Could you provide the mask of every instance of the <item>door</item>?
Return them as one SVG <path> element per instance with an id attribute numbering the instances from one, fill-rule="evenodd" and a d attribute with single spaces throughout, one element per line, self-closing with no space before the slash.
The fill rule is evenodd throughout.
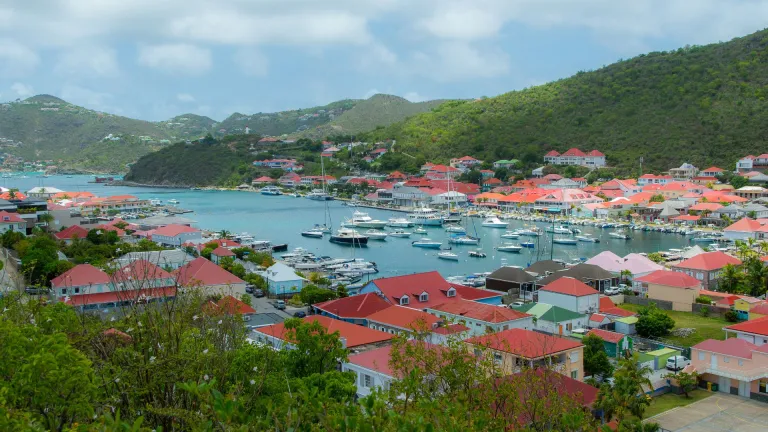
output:
<path id="1" fill-rule="evenodd" d="M 711 369 L 716 370 L 717 368 L 717 357 L 715 354 L 711 354 Z"/>
<path id="2" fill-rule="evenodd" d="M 730 379 L 726 377 L 720 377 L 719 380 L 719 391 L 722 392 L 730 394 Z"/>
<path id="3" fill-rule="evenodd" d="M 561 335 L 563 334 L 563 327 L 564 326 L 560 325 L 558 327 L 558 334 Z"/>
<path id="4" fill-rule="evenodd" d="M 739 381 L 739 390 L 738 392 L 739 396 L 746 397 L 750 397 L 750 382 L 744 381 Z"/>

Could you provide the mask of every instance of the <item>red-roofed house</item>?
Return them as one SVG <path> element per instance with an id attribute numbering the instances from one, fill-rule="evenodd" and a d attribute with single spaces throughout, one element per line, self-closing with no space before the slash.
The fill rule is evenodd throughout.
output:
<path id="1" fill-rule="evenodd" d="M 748 217 L 743 217 L 724 229 L 724 237 L 731 240 L 745 240 L 751 238 L 757 238 L 758 232 L 763 225 L 760 222 Z"/>
<path id="2" fill-rule="evenodd" d="M 100 269 L 88 264 L 80 264 L 51 280 L 51 285 L 54 297 L 59 300 L 61 300 L 66 297 L 73 297 L 77 295 L 93 293 L 107 292 L 111 291 L 109 275 Z"/>
<path id="3" fill-rule="evenodd" d="M 610 297 L 605 296 L 599 298 L 599 313 L 606 316 L 611 319 L 624 318 L 636 315 L 636 314 L 630 311 L 621 308 L 616 306 L 610 298 Z"/>
<path id="4" fill-rule="evenodd" d="M 429 313 L 399 306 L 390 306 L 370 315 L 366 318 L 367 326 L 372 329 L 378 330 L 392 334 L 408 335 L 415 332 L 429 332 L 438 327 L 441 320 L 437 317 Z"/>
<path id="5" fill-rule="evenodd" d="M 316 315 L 303 318 L 306 323 L 318 322 L 329 334 L 337 332 L 342 342 L 346 348 L 361 351 L 380 347 L 389 344 L 394 335 L 323 316 Z M 283 322 L 272 325 L 258 328 L 254 330 L 257 341 L 274 347 L 278 349 L 292 348 L 294 330 L 285 329 Z"/>
<path id="6" fill-rule="evenodd" d="M 493 177 L 482 180 L 482 190 L 485 191 L 489 191 L 495 187 L 502 185 L 503 183 L 500 179 Z"/>
<path id="7" fill-rule="evenodd" d="M 436 271 L 376 279 L 368 283 L 360 290 L 360 294 L 377 293 L 390 304 L 403 306 L 419 310 L 423 310 L 429 307 L 443 303 L 459 301 L 463 299 L 476 301 L 484 303 L 497 305 L 501 304 L 501 293 L 492 291 L 478 289 L 456 284 L 449 283 Z"/>
<path id="8" fill-rule="evenodd" d="M 768 345 L 768 316 L 731 325 L 724 328 L 727 337 L 733 337 L 753 343 L 759 346 Z"/>
<path id="9" fill-rule="evenodd" d="M 483 162 L 480 160 L 478 160 L 470 156 L 464 156 L 460 158 L 454 158 L 450 160 L 450 166 L 457 168 L 463 171 L 469 170 L 475 166 L 479 165 Z"/>
<path id="10" fill-rule="evenodd" d="M 236 254 L 229 249 L 222 247 L 216 247 L 211 253 L 211 261 L 216 264 L 220 264 L 222 258 L 230 258 L 234 259 Z"/>
<path id="11" fill-rule="evenodd" d="M 443 178 L 451 177 L 452 178 L 458 177 L 462 172 L 458 169 L 450 166 L 442 165 L 434 165 L 429 168 L 428 174 L 436 174 Z"/>
<path id="12" fill-rule="evenodd" d="M 376 293 L 364 294 L 341 298 L 312 305 L 314 312 L 322 315 L 360 325 L 366 325 L 366 318 L 371 315 L 379 311 L 392 307 L 390 303 L 383 299 Z"/>
<path id="13" fill-rule="evenodd" d="M 468 348 L 477 355 L 482 355 L 485 349 L 490 350 L 495 360 L 499 363 L 502 370 L 508 374 L 516 373 L 521 371 L 521 365 L 532 367 L 551 363 L 558 372 L 577 380 L 583 380 L 583 344 L 570 339 L 547 335 L 533 331 L 516 328 L 474 337 L 467 340 Z"/>
<path id="14" fill-rule="evenodd" d="M 539 290 L 538 302 L 549 304 L 561 307 L 568 310 L 581 313 L 591 313 L 598 312 L 599 308 L 599 293 L 595 289 L 576 279 L 571 277 L 564 276 L 546 285 Z"/>
<path id="15" fill-rule="evenodd" d="M 179 286 L 186 288 L 203 288 L 206 294 L 220 293 L 221 295 L 230 294 L 240 298 L 245 292 L 245 282 L 212 262 L 202 257 L 199 257 L 194 260 L 175 270 L 173 274 L 177 279 Z"/>
<path id="16" fill-rule="evenodd" d="M 76 238 L 82 239 L 86 237 L 89 231 L 78 225 L 73 225 L 68 227 L 61 231 L 54 233 L 54 237 L 59 240 L 61 240 L 68 244 L 69 244 Z"/>
<path id="17" fill-rule="evenodd" d="M 768 345 L 761 346 L 740 338 L 733 338 L 724 340 L 706 340 L 696 345 L 691 348 L 691 364 L 699 374 L 699 379 L 718 385 L 718 390 L 725 393 L 729 393 L 765 402 L 768 401 Z"/>
<path id="18" fill-rule="evenodd" d="M 298 186 L 301 184 L 301 177 L 297 174 L 293 172 L 289 172 L 280 177 L 278 181 L 282 186 L 286 187 L 290 187 L 290 188 Z"/>
<path id="19" fill-rule="evenodd" d="M 175 246 L 180 246 L 188 241 L 199 240 L 202 238 L 202 232 L 198 229 L 184 225 L 171 224 L 155 229 L 152 235 L 152 241 L 162 245 Z"/>
<path id="20" fill-rule="evenodd" d="M 601 167 L 606 166 L 605 155 L 597 150 L 593 150 L 588 153 L 585 153 L 576 148 L 572 148 L 562 154 L 558 154 L 555 150 L 551 151 L 545 155 L 544 160 L 545 163 L 556 165 L 578 165 L 590 167 Z"/>
<path id="21" fill-rule="evenodd" d="M 533 316 L 512 309 L 463 300 L 435 305 L 427 308 L 426 311 L 450 322 L 463 324 L 469 327 L 471 335 L 477 336 L 485 334 L 490 331 L 495 332 L 516 328 L 521 329 L 533 329 Z"/>
<path id="22" fill-rule="evenodd" d="M 658 270 L 646 275 L 634 279 L 634 282 L 641 285 L 641 293 L 646 294 L 648 298 L 653 299 L 671 302 L 674 310 L 685 311 L 692 312 L 692 306 L 695 302 L 696 298 L 700 296 L 701 282 L 695 278 L 684 273 L 666 270 Z"/>
<path id="23" fill-rule="evenodd" d="M 132 290 L 154 288 L 172 287 L 176 283 L 175 278 L 171 273 L 144 259 L 140 259 L 133 261 L 114 272 L 110 278 L 114 289 L 119 290 Z"/>
<path id="24" fill-rule="evenodd" d="M 262 176 L 255 179 L 253 179 L 252 184 L 258 186 L 266 185 L 268 184 L 272 184 L 276 182 L 276 180 L 270 177 L 266 176 Z"/>
<path id="25" fill-rule="evenodd" d="M 606 316 L 602 314 L 597 313 L 593 313 L 589 318 L 588 325 L 591 328 L 599 328 L 606 325 L 610 324 L 612 321 Z"/>
<path id="26" fill-rule="evenodd" d="M 726 254 L 717 250 L 716 252 L 711 252 L 703 253 L 681 262 L 671 267 L 674 271 L 686 273 L 701 282 L 702 288 L 709 290 L 718 288 L 717 287 L 722 269 L 728 264 L 738 266 L 742 264 L 741 260 Z"/>
<path id="27" fill-rule="evenodd" d="M 664 175 L 644 174 L 638 178 L 637 184 L 643 187 L 650 184 L 659 185 L 663 185 L 674 180 L 671 175 Z"/>
<path id="28" fill-rule="evenodd" d="M 605 349 L 608 356 L 615 358 L 623 357 L 624 353 L 628 351 L 631 352 L 633 349 L 633 341 L 631 337 L 624 334 L 606 330 L 595 328 L 589 331 L 586 335 L 595 335 L 599 337 L 603 340 Z"/>
<path id="29" fill-rule="evenodd" d="M 210 314 L 216 314 L 239 315 L 243 318 L 244 321 L 250 321 L 251 317 L 256 314 L 256 310 L 251 306 L 236 298 L 230 295 L 222 297 L 217 304 L 210 300 L 206 311 Z"/>
<path id="30" fill-rule="evenodd" d="M 4 233 L 8 231 L 14 231 L 24 233 L 26 233 L 27 222 L 16 213 L 10 213 L 6 211 L 0 211 L 0 234 Z"/>

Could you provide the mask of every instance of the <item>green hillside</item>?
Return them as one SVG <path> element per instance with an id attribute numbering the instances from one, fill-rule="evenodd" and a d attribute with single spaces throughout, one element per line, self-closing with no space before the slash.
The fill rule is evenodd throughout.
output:
<path id="1" fill-rule="evenodd" d="M 585 150 L 598 149 L 607 154 L 609 164 L 634 169 L 641 156 L 647 169 L 664 170 L 688 161 L 702 168 L 712 164 L 730 168 L 742 155 L 765 152 L 768 133 L 768 106 L 765 101 L 768 82 L 768 30 L 724 43 L 684 48 L 669 52 L 656 52 L 619 62 L 592 72 L 581 72 L 570 78 L 482 100 L 445 103 L 431 112 L 420 114 L 365 136 L 368 140 L 394 138 L 400 151 L 437 160 L 467 154 L 483 159 L 520 158 L 530 163 L 541 162 L 543 154 L 551 149 L 562 150 L 575 146 Z"/>
<path id="2" fill-rule="evenodd" d="M 214 120 L 208 117 L 187 113 L 162 122 L 158 122 L 157 125 L 178 139 L 196 139 L 204 136 L 212 132 L 218 123 Z"/>
<path id="3" fill-rule="evenodd" d="M 305 131 L 300 135 L 313 138 L 321 138 L 334 135 L 352 135 L 371 130 L 377 127 L 389 125 L 403 120 L 416 114 L 426 112 L 443 103 L 444 101 L 438 100 L 414 103 L 397 96 L 381 94 L 377 94 L 366 100 L 359 101 L 355 106 L 327 124 Z"/>
<path id="4" fill-rule="evenodd" d="M 133 162 L 139 157 L 164 145 L 171 137 L 168 131 L 161 130 L 153 123 L 85 109 L 49 95 L 38 95 L 22 101 L 0 104 L 0 138 L 4 138 L 2 150 L 21 156 L 29 160 L 46 159 L 61 160 L 63 166 L 99 171 L 123 171 L 127 163 Z"/>

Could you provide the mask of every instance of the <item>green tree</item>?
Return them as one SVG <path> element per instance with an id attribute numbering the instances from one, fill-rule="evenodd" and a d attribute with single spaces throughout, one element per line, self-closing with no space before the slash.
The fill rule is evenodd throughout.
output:
<path id="1" fill-rule="evenodd" d="M 656 263 L 660 263 L 664 262 L 664 258 L 661 254 L 657 252 L 652 252 L 654 253 L 649 253 L 647 257 L 652 261 Z"/>
<path id="2" fill-rule="evenodd" d="M 251 295 L 246 293 L 241 296 L 240 300 L 244 303 L 250 306 L 252 306 L 253 300 Z"/>
<path id="3" fill-rule="evenodd" d="M 303 302 L 309 305 L 309 306 L 336 298 L 336 293 L 330 290 L 321 288 L 311 284 L 307 284 L 301 289 L 300 293 L 300 297 Z"/>
<path id="4" fill-rule="evenodd" d="M 467 181 L 474 184 L 481 184 L 482 180 L 482 174 L 480 171 L 473 169 L 466 174 Z"/>
<path id="5" fill-rule="evenodd" d="M 719 287 L 728 293 L 737 293 L 741 292 L 741 286 L 743 279 L 743 274 L 738 269 L 738 268 L 731 264 L 726 264 L 721 274 L 720 278 Z"/>
<path id="6" fill-rule="evenodd" d="M 668 315 L 657 307 L 655 303 L 651 303 L 648 307 L 644 307 L 640 309 L 636 329 L 639 335 L 643 337 L 659 337 L 666 336 L 674 328 L 675 324 L 674 320 Z"/>
<path id="7" fill-rule="evenodd" d="M 627 356 L 619 360 L 618 366 L 615 371 L 613 385 L 606 383 L 602 385 L 595 403 L 595 407 L 604 411 L 605 421 L 611 421 L 614 417 L 620 425 L 629 414 L 641 419 L 646 408 L 650 403 L 650 397 L 645 395 L 645 391 L 652 391 L 653 387 L 648 377 L 653 371 L 646 365 L 641 366 L 636 353 L 634 356 Z"/>
<path id="8" fill-rule="evenodd" d="M 649 202 L 664 202 L 665 200 L 664 196 L 661 194 L 655 194 L 650 198 Z"/>
<path id="9" fill-rule="evenodd" d="M 740 176 L 733 176 L 730 181 L 730 183 L 735 189 L 739 189 L 745 186 L 749 183 L 749 181 L 746 177 Z"/>
<path id="10" fill-rule="evenodd" d="M 696 371 L 688 372 L 681 372 L 675 373 L 670 373 L 664 376 L 667 379 L 676 381 L 679 388 L 684 394 L 686 398 L 690 397 L 689 395 L 690 391 L 694 390 L 698 384 L 698 374 Z"/>
<path id="11" fill-rule="evenodd" d="M 601 380 L 607 378 L 612 373 L 613 369 L 606 352 L 603 339 L 596 335 L 590 334 L 583 338 L 582 342 L 584 345 L 584 368 L 585 374 L 598 378 Z"/>

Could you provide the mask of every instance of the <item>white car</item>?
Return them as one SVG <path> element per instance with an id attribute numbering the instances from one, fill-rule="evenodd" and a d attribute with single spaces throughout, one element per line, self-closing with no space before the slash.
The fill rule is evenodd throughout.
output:
<path id="1" fill-rule="evenodd" d="M 667 359 L 666 364 L 666 369 L 674 371 L 681 370 L 687 366 L 691 364 L 691 360 L 683 356 L 672 356 Z"/>
<path id="2" fill-rule="evenodd" d="M 609 296 L 614 295 L 621 293 L 621 289 L 618 287 L 613 286 L 611 287 L 605 288 L 604 293 L 604 294 Z"/>
<path id="3" fill-rule="evenodd" d="M 524 303 L 519 301 L 517 301 L 510 304 L 509 303 L 509 308 L 514 308 L 519 307 L 524 305 Z"/>

